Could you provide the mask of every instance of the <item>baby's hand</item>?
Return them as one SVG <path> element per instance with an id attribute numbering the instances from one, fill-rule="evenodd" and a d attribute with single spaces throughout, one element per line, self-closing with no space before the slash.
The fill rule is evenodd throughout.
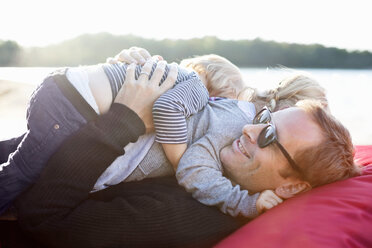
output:
<path id="1" fill-rule="evenodd" d="M 256 202 L 256 208 L 259 214 L 260 214 L 266 211 L 283 202 L 283 200 L 276 195 L 272 190 L 265 190 L 261 192 Z"/>

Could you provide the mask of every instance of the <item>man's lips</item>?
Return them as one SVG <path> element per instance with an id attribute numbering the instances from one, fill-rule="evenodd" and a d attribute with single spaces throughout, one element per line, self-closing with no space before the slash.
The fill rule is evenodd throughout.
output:
<path id="1" fill-rule="evenodd" d="M 251 158 L 247 151 L 246 151 L 241 143 L 240 139 L 237 139 L 236 142 L 236 147 L 239 152 L 243 155 L 249 158 Z"/>

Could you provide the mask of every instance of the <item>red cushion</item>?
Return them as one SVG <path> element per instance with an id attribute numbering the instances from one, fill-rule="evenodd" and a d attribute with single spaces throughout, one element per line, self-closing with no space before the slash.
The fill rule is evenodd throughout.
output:
<path id="1" fill-rule="evenodd" d="M 372 146 L 357 146 L 355 157 L 361 164 L 366 165 L 363 171 L 363 175 L 316 188 L 300 196 L 288 200 L 257 218 L 241 228 L 218 244 L 216 247 L 222 248 L 243 247 L 298 247 L 302 248 L 311 247 L 372 247 Z"/>
<path id="2" fill-rule="evenodd" d="M 356 160 L 358 164 L 365 165 L 372 165 L 372 145 L 368 145 L 370 146 L 356 146 L 355 160 Z"/>

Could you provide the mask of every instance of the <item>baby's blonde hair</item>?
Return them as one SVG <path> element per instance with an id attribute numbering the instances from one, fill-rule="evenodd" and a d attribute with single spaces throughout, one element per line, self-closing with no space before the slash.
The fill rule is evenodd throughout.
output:
<path id="1" fill-rule="evenodd" d="M 236 99 L 244 88 L 244 82 L 241 74 L 239 69 L 227 59 L 220 56 L 213 54 L 208 55 L 200 56 L 188 59 L 185 59 L 181 61 L 180 65 L 195 70 L 200 76 L 205 76 L 206 82 L 206 86 L 211 96 L 216 96 L 223 97 L 232 98 Z"/>
<path id="2" fill-rule="evenodd" d="M 265 105 L 269 107 L 272 111 L 276 111 L 284 108 L 289 107 L 295 106 L 297 102 L 302 100 L 311 99 L 319 101 L 325 109 L 328 109 L 328 101 L 326 97 L 326 92 L 324 88 L 314 79 L 308 76 L 301 74 L 296 73 L 289 76 L 280 82 L 278 87 L 273 89 L 266 90 L 262 92 L 258 92 L 257 89 L 246 87 L 244 94 L 243 99 L 247 101 L 254 102 L 259 109 Z"/>

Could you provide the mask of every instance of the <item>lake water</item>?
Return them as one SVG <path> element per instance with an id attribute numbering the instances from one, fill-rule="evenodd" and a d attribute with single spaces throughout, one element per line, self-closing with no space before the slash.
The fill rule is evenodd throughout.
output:
<path id="1" fill-rule="evenodd" d="M 328 69 L 296 69 L 308 74 L 315 78 L 327 91 L 330 107 L 333 114 L 350 130 L 355 144 L 372 144 L 372 99 L 371 95 L 372 91 L 372 70 L 350 70 Z M 281 80 L 291 72 L 287 70 L 271 68 L 267 69 L 259 68 L 242 68 L 241 70 L 246 81 L 249 85 L 260 89 L 264 89 L 276 87 Z M 0 79 L 16 81 L 35 85 L 39 84 L 48 73 L 54 70 L 54 68 L 0 68 Z M 9 132 L 2 129 L 0 133 Z M 1 122 L 7 121 L 0 117 Z"/>

